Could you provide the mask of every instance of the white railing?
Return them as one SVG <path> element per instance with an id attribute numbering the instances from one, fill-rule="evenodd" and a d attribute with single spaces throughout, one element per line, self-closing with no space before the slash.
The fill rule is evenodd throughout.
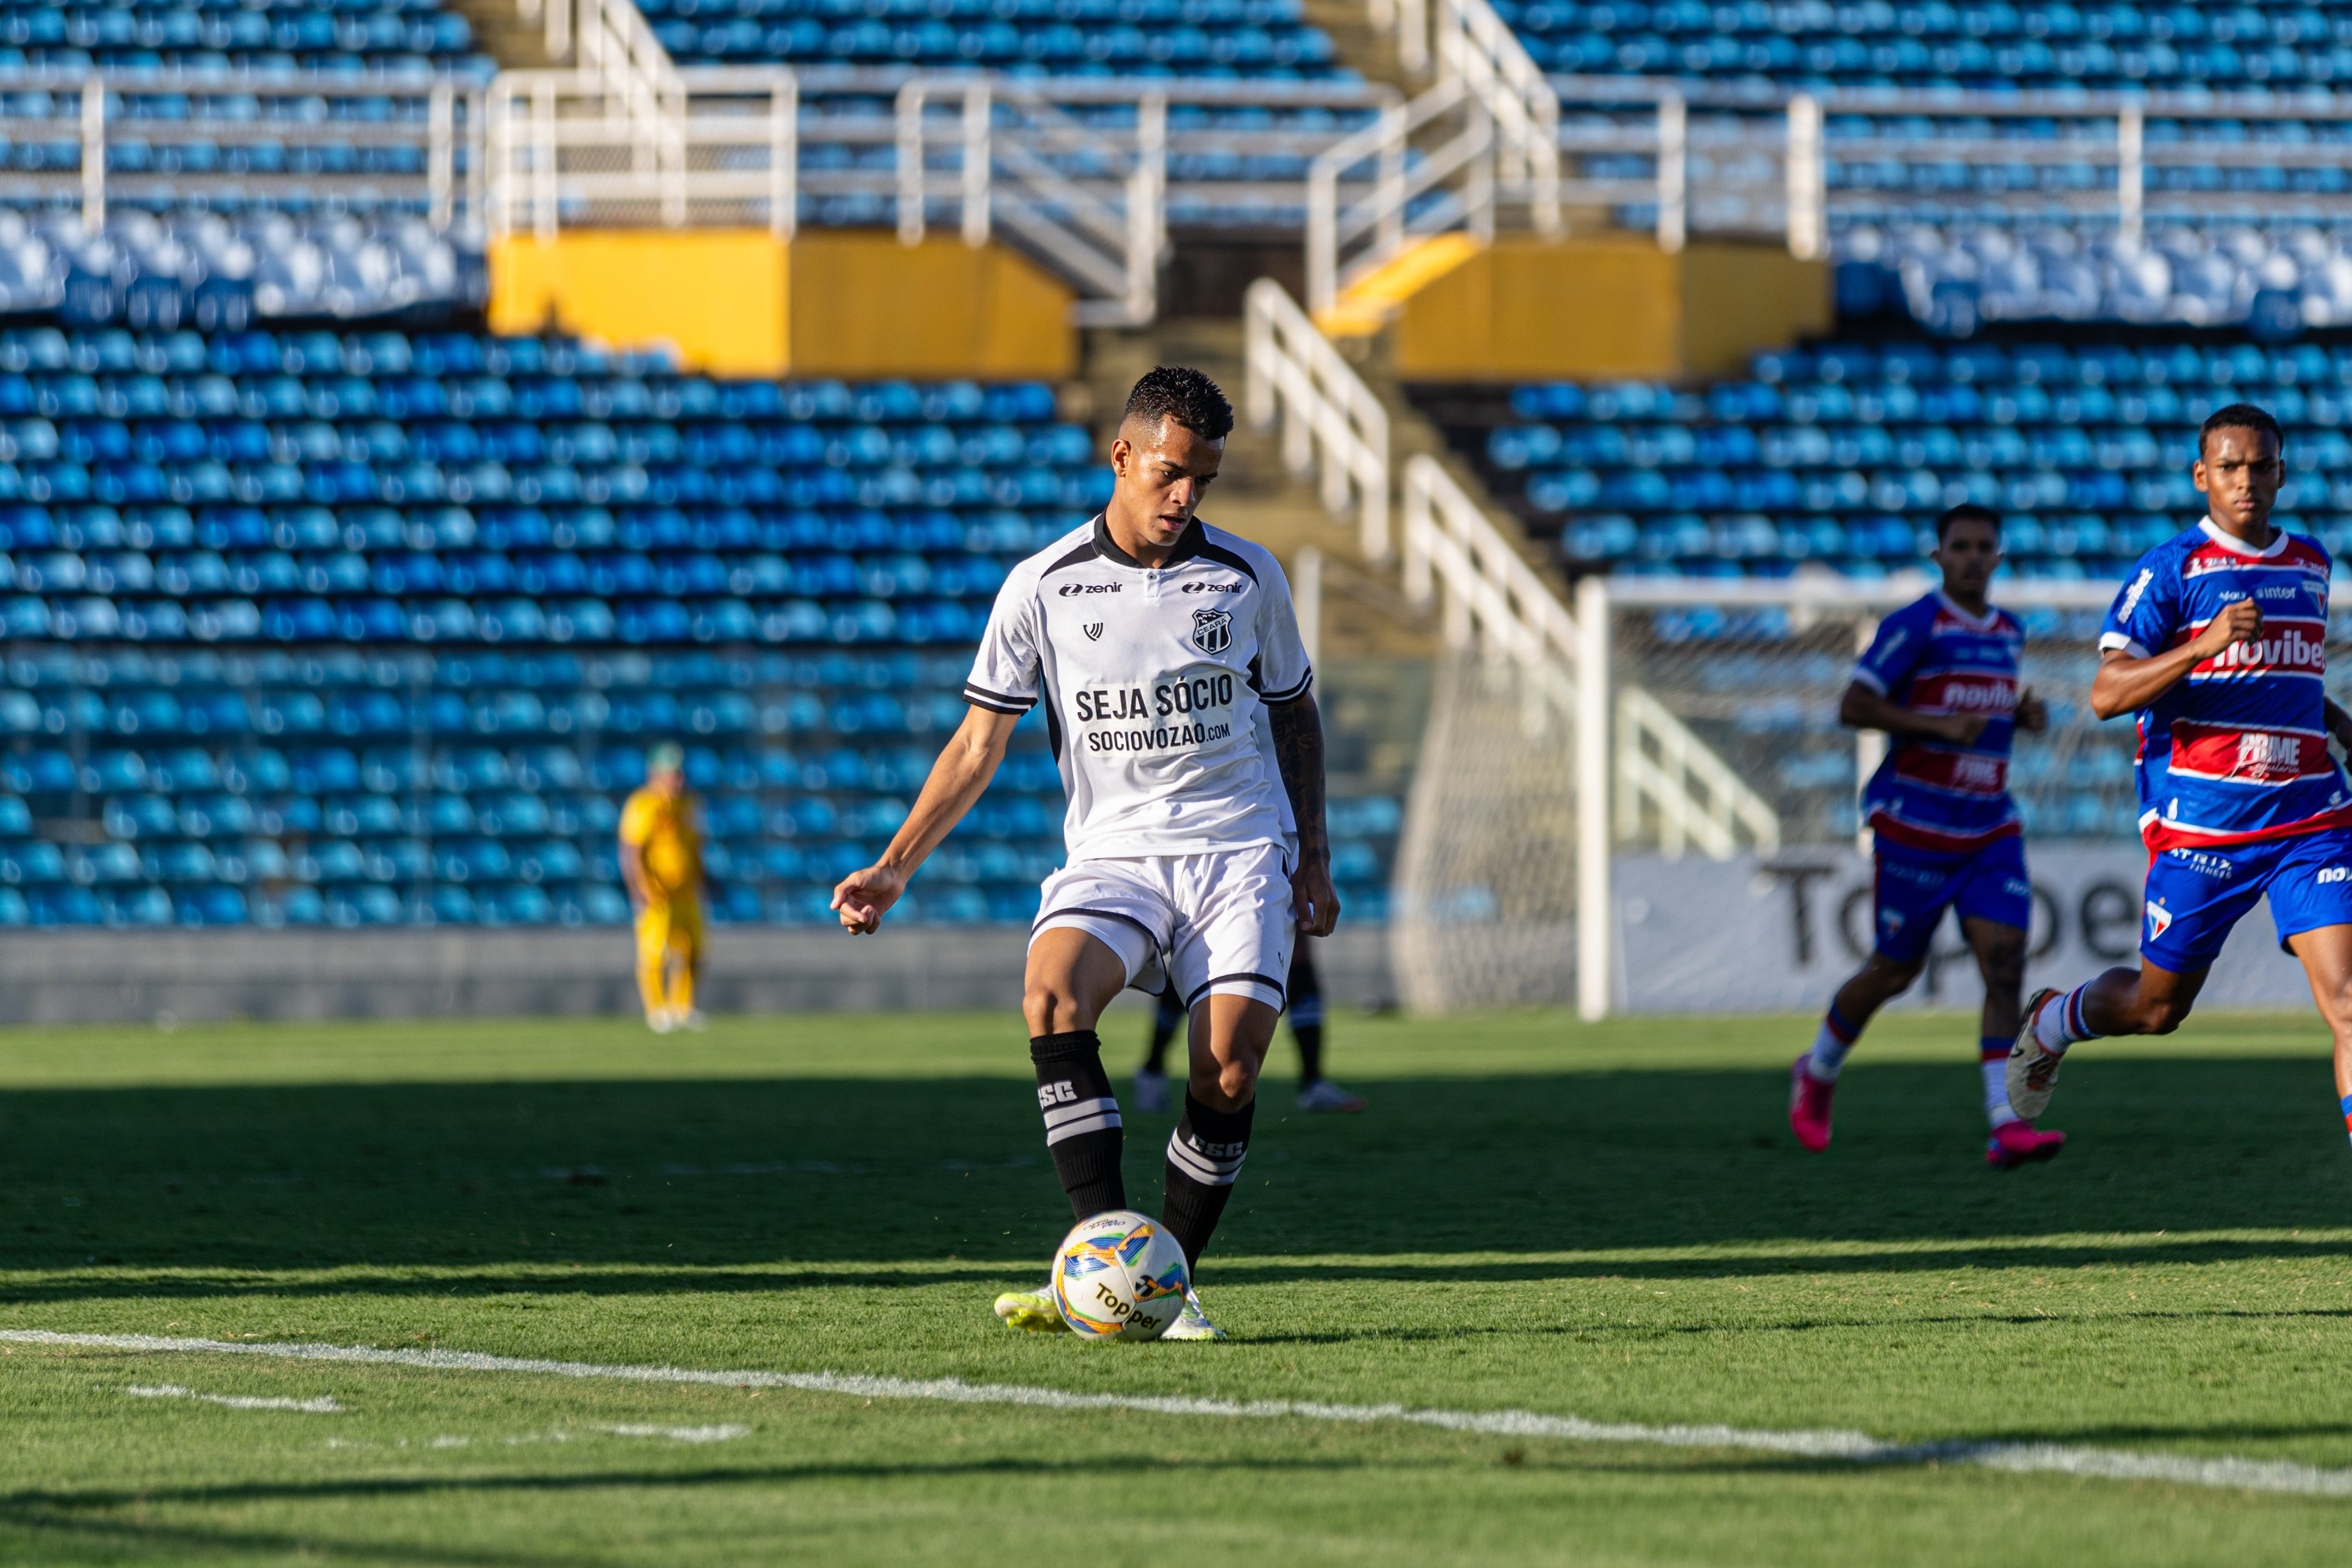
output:
<path id="1" fill-rule="evenodd" d="M 661 211 L 665 224 L 683 223 L 685 168 L 687 163 L 686 89 L 677 68 L 634 0 L 516 0 L 522 20 L 542 22 L 547 58 L 567 65 L 582 84 L 593 84 L 602 102 L 596 117 L 623 122 L 630 131 L 625 153 L 634 167 L 659 177 Z M 552 112 L 562 113 L 562 93 L 547 93 L 556 100 Z"/>
<path id="2" fill-rule="evenodd" d="M 470 149 L 484 115 L 480 92 L 446 79 L 369 79 L 331 75 L 258 76 L 237 73 L 114 71 L 92 76 L 33 69 L 0 73 L 0 139 L 18 146 L 75 145 L 76 162 L 0 171 L 0 200 L 15 205 L 78 205 L 83 228 L 92 233 L 103 226 L 110 205 L 223 196 L 361 195 L 421 202 L 436 229 L 478 219 L 480 209 L 482 162 Z M 328 152 L 413 150 L 421 154 L 415 171 L 328 173 Z"/>
<path id="3" fill-rule="evenodd" d="M 1530 226 L 1547 237 L 1560 233 L 1559 98 L 1516 35 L 1486 0 L 1438 0 L 1433 25 L 1433 46 L 1441 79 L 1459 79 L 1496 123 L 1500 183 L 1508 190 L 1524 190 Z"/>
<path id="4" fill-rule="evenodd" d="M 942 199 L 953 205 L 964 243 L 982 246 L 1000 226 L 1092 296 L 1076 301 L 1075 319 L 1082 325 L 1146 324 L 1158 314 L 1158 273 L 1165 250 L 1168 99 L 1147 89 L 1135 99 L 1132 132 L 1120 135 L 1083 121 L 1045 94 L 1016 80 L 916 79 L 896 95 L 896 221 L 901 242 L 919 245 L 927 231 L 930 206 Z M 934 169 L 933 148 L 945 144 L 955 153 L 951 169 Z M 930 105 L 961 100 L 950 121 L 929 113 Z M 1073 164 L 1092 165 L 1080 174 L 1067 172 Z"/>
<path id="5" fill-rule="evenodd" d="M 1362 552 L 1372 562 L 1390 559 L 1390 435 L 1387 410 L 1354 370 L 1275 280 L 1260 278 L 1245 293 L 1246 407 L 1253 425 L 1263 431 L 1281 421 L 1283 461 L 1293 475 L 1318 471 L 1321 502 L 1336 517 L 1357 511 Z"/>
<path id="6" fill-rule="evenodd" d="M 1780 847 L 1781 826 L 1777 813 L 1654 696 L 1638 687 L 1620 689 L 1616 702 L 1617 843 L 1631 844 L 1644 837 L 1644 806 L 1656 816 L 1655 836 L 1663 855 L 1677 859 L 1693 845 L 1713 858 L 1728 858 L 1740 851 L 1743 833 L 1748 847 L 1768 853 Z"/>
<path id="7" fill-rule="evenodd" d="M 1299 203 L 1301 184 L 1258 178 L 1172 177 L 1174 164 L 1307 157 L 1345 134 L 1345 128 L 1217 126 L 1195 112 L 1179 128 L 1171 110 L 1241 104 L 1377 113 L 1397 103 L 1392 90 L 1354 84 L 1012 79 L 988 76 L 699 68 L 678 70 L 677 156 L 649 151 L 644 123 L 591 78 L 562 71 L 503 72 L 493 84 L 488 110 L 488 227 L 493 235 L 601 226 L 764 226 L 789 239 L 808 207 L 821 223 L 887 225 L 913 245 L 944 224 L 974 247 L 1002 237 L 1025 250 L 1076 286 L 1080 324 L 1136 324 L 1155 317 L 1170 212 L 1208 202 Z"/>
<path id="8" fill-rule="evenodd" d="M 1536 678 L 1532 687 L 1553 698 L 1563 711 L 1573 711 L 1577 640 L 1574 618 L 1555 591 L 1435 458 L 1421 453 L 1404 465 L 1401 514 L 1403 589 L 1415 605 L 1438 605 L 1443 633 L 1450 647 L 1476 647 L 1520 663 Z"/>
<path id="9" fill-rule="evenodd" d="M 1412 241 L 1459 229 L 1485 243 L 1495 232 L 1494 121 L 1457 78 L 1382 114 L 1375 123 L 1335 144 L 1314 161 L 1307 177 L 1306 280 L 1309 309 L 1318 316 L 1331 310 L 1344 290 L 1402 253 Z M 1363 191 L 1357 200 L 1343 202 L 1342 188 L 1354 176 Z M 1446 139 L 1433 142 L 1421 134 L 1429 127 L 1441 127 Z"/>
<path id="10" fill-rule="evenodd" d="M 628 100 L 584 73 L 553 70 L 501 72 L 491 84 L 487 110 L 488 228 L 492 237 L 529 231 L 545 240 L 567 226 L 765 226 L 788 240 L 798 211 L 799 107 L 796 79 L 789 70 L 716 68 L 680 72 L 676 110 L 649 132 L 647 120 L 630 112 Z"/>
<path id="11" fill-rule="evenodd" d="M 671 84 L 677 68 L 633 0 L 517 0 L 517 13 L 523 21 L 541 23 L 545 52 L 551 61 L 569 64 L 624 91 L 642 83 L 656 97 Z"/>
<path id="12" fill-rule="evenodd" d="M 1307 288 L 1309 308 L 1319 316 L 1331 309 L 1345 290 L 1402 253 L 1414 240 L 1459 229 L 1486 243 L 1496 230 L 1498 206 L 1524 216 L 1527 227 L 1549 237 L 1563 233 L 1559 100 L 1511 29 L 1485 0 L 1437 0 L 1433 11 L 1421 0 L 1373 0 L 1372 25 L 1395 33 L 1401 59 L 1413 72 L 1435 64 L 1437 81 L 1406 107 L 1333 147 L 1315 162 L 1308 181 Z M 1339 188 L 1353 172 L 1370 165 L 1374 172 L 1360 200 L 1342 205 Z"/>
<path id="13" fill-rule="evenodd" d="M 1591 199 L 1579 168 L 1605 160 L 1613 168 L 1599 199 L 1611 205 L 1657 205 L 1659 234 L 1731 233 L 1781 236 L 1799 258 L 1826 256 L 1830 217 L 1871 221 L 1939 204 L 1971 216 L 2064 216 L 2113 224 L 2120 240 L 2137 246 L 2149 222 L 2220 217 L 2338 219 L 2352 216 L 2352 192 L 2290 189 L 2294 175 L 2342 168 L 2341 128 L 2352 128 L 2352 96 L 2333 93 L 2182 95 L 1920 93 L 1879 89 L 1794 92 L 1637 78 L 1560 77 L 1549 80 L 1562 104 L 1563 190 L 1572 203 Z M 2264 189 L 2223 188 L 2233 172 L 2288 174 Z M 1650 178 L 1622 172 L 1629 158 L 1649 164 Z"/>

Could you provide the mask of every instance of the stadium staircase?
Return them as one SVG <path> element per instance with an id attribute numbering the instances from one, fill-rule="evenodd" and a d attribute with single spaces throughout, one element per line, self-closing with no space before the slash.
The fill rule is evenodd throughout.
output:
<path id="1" fill-rule="evenodd" d="M 562 69 L 575 65 L 576 49 L 565 48 L 559 52 L 551 43 L 543 12 L 549 3 L 568 3 L 564 0 L 540 0 L 527 7 L 515 0 L 445 0 L 450 9 L 464 16 L 472 27 L 477 46 L 505 69 Z"/>

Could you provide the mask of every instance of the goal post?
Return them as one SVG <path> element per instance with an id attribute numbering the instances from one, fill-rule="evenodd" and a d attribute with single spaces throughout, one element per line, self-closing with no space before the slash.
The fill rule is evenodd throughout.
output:
<path id="1" fill-rule="evenodd" d="M 1593 579 L 1578 588 L 1579 647 L 1606 650 L 1575 671 L 1579 710 L 1609 713 L 1611 725 L 1579 724 L 1580 745 L 1609 744 L 1606 763 L 1579 757 L 1580 882 L 1577 991 L 1582 1014 L 1813 1010 L 1874 947 L 1872 873 L 1857 792 L 1884 752 L 1884 737 L 1843 727 L 1836 715 L 1858 654 L 1879 618 L 1935 586 L 1925 574 L 1905 573 L 1877 582 L 1817 574 L 1781 580 Z M 2032 902 L 2027 984 L 2067 983 L 2137 954 L 2147 855 L 2138 837 L 2135 726 L 2127 717 L 2101 721 L 2089 707 L 2100 626 L 2124 573 L 2102 580 L 1995 582 L 1990 600 L 2019 617 L 2025 634 L 2019 677 L 2050 709 L 2047 731 L 2018 735 L 2007 782 L 2023 821 Z M 2297 1005 L 2307 991 L 2298 966 L 2279 957 L 2267 920 L 2252 920 L 2230 940 L 2204 993 L 2221 1005 Z M 1925 979 L 1906 1005 L 1972 1005 L 1979 983 L 1954 920 L 1931 944 Z M 2352 651 L 2352 584 L 2337 585 L 2327 636 L 2338 670 Z"/>
<path id="2" fill-rule="evenodd" d="M 1589 576 L 1552 603 L 1569 629 L 1549 637 L 1505 625 L 1513 608 L 1439 552 L 1429 592 L 1443 596 L 1450 661 L 1513 670 L 1523 700 L 1516 723 L 1483 712 L 1499 677 L 1454 679 L 1452 710 L 1432 718 L 1399 861 L 1391 937 L 1402 995 L 1422 1008 L 1571 1000 L 1587 1020 L 1619 1013 L 1810 1007 L 1870 949 L 1869 868 L 1857 792 L 1874 763 L 1870 736 L 1842 726 L 1836 714 L 1859 652 L 1879 618 L 1935 586 L 1923 573 L 1865 580 L 1820 574 L 1772 580 Z M 2027 632 L 2021 679 L 2050 704 L 2050 731 L 2021 737 L 2011 775 L 2034 859 L 2036 960 L 2053 968 L 2126 955 L 2136 934 L 2144 851 L 2137 847 L 2130 722 L 2100 722 L 2088 709 L 2098 626 L 2116 588 L 2108 582 L 1997 582 L 1992 600 L 2019 616 Z M 1930 999 L 1948 1001 L 1960 978 L 1957 934 L 1946 933 L 1931 963 Z M 1407 497 L 1403 533 L 1409 565 L 1426 550 L 1420 535 L 1445 525 Z"/>

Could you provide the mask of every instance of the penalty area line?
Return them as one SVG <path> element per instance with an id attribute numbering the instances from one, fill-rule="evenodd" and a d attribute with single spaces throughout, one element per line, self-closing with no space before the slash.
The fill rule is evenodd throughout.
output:
<path id="1" fill-rule="evenodd" d="M 0 1342 L 85 1347 L 153 1353 L 231 1355 L 308 1362 L 656 1384 L 785 1389 L 849 1397 L 1074 1411 L 1114 1411 L 1230 1420 L 1292 1419 L 1359 1426 L 1395 1423 L 1483 1436 L 1699 1449 L 1727 1449 L 1873 1467 L 1941 1465 L 2316 1497 L 2352 1497 L 2352 1470 L 2225 1456 L 2210 1458 L 2051 1443 L 1959 1439 L 1896 1444 L 1855 1431 L 1756 1429 L 1717 1425 L 1612 1423 L 1523 1411 L 1458 1411 L 1402 1405 L 1079 1393 L 1038 1386 L 971 1384 L 959 1379 L 912 1379 L 828 1372 L 726 1371 L 509 1357 L 479 1352 L 0 1329 Z"/>

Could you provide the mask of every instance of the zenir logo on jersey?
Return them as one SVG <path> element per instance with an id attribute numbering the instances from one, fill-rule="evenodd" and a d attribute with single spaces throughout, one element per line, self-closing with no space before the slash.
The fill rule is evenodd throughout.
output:
<path id="1" fill-rule="evenodd" d="M 1105 623 L 1097 622 L 1084 625 L 1083 630 L 1089 640 L 1099 641 L 1105 629 Z"/>
<path id="2" fill-rule="evenodd" d="M 1230 647 L 1232 613 L 1218 609 L 1201 609 L 1193 612 L 1192 639 L 1203 653 L 1213 655 L 1225 651 Z"/>

